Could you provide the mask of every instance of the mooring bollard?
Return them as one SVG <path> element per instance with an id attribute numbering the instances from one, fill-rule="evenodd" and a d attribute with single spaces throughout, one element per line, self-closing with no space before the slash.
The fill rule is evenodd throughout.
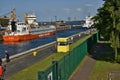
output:
<path id="1" fill-rule="evenodd" d="M 37 56 L 37 52 L 35 50 L 33 53 L 33 56 Z"/>

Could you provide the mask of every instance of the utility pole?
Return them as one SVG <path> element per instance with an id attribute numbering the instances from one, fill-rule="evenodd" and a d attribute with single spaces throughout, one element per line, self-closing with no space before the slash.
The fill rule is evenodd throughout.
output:
<path id="1" fill-rule="evenodd" d="M 57 16 L 55 16 L 55 23 L 57 20 Z"/>
<path id="2" fill-rule="evenodd" d="M 68 17 L 68 21 L 71 21 L 71 17 Z"/>

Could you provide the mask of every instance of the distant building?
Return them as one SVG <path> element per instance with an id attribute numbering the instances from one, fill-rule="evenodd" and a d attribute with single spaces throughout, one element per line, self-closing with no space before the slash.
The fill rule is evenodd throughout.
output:
<path id="1" fill-rule="evenodd" d="M 66 24 L 71 26 L 72 29 L 78 29 L 82 28 L 82 24 L 83 25 L 85 21 L 81 20 L 77 20 L 79 21 L 67 21 Z"/>
<path id="2" fill-rule="evenodd" d="M 71 29 L 71 26 L 70 25 L 66 25 L 65 23 L 66 22 L 62 20 L 60 21 L 56 21 L 56 27 L 57 31 L 66 30 L 67 29 Z"/>

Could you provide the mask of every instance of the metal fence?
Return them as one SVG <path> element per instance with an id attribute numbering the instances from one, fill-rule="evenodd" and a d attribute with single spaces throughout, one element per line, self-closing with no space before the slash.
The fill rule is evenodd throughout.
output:
<path id="1" fill-rule="evenodd" d="M 78 46 L 71 51 L 60 60 L 58 61 L 53 61 L 51 66 L 47 69 L 44 71 L 39 71 L 38 74 L 38 80 L 68 80 L 68 79 L 73 72 L 80 63 L 85 56 L 88 52 L 97 42 L 98 38 L 97 34 L 94 34 L 93 36 L 88 39 Z"/>
<path id="2" fill-rule="evenodd" d="M 97 42 L 99 37 L 98 38 L 98 34 L 99 33 L 95 34 L 91 37 L 88 39 L 87 40 L 87 44 L 88 52 L 90 52 L 90 51 Z"/>

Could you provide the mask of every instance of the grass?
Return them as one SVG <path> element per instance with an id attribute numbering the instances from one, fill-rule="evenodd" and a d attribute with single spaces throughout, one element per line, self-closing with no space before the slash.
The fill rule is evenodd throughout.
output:
<path id="1" fill-rule="evenodd" d="M 36 63 L 35 64 L 28 67 L 19 72 L 13 76 L 8 79 L 11 80 L 31 80 L 32 79 L 37 80 L 38 78 L 38 71 L 43 71 L 48 68 L 51 64 L 53 60 L 59 60 L 64 57 L 67 53 L 66 54 L 64 53 L 55 53 L 46 58 Z M 70 51 L 71 50 L 75 48 L 75 47 L 79 45 L 93 35 L 89 35 L 85 37 L 70 45 L 70 49 L 71 47 Z"/>
<path id="2" fill-rule="evenodd" d="M 96 55 L 95 60 L 96 58 L 96 63 L 90 76 L 90 80 L 108 80 L 108 75 L 110 72 L 119 71 L 120 73 L 120 64 L 114 62 L 114 55 L 113 51 L 110 46 L 109 43 L 104 43 L 106 44 L 102 44 L 101 51 L 100 50 L 99 54 Z"/>
<path id="3" fill-rule="evenodd" d="M 54 60 L 58 60 L 62 58 L 65 54 L 59 53 L 58 54 L 54 53 L 54 54 L 38 62 L 33 65 L 29 66 L 31 67 L 26 68 L 23 70 L 19 72 L 15 75 L 9 78 L 9 80 L 27 80 L 33 78 L 37 80 L 38 75 L 38 71 L 42 71 L 49 67 L 50 66 L 52 61 Z"/>
<path id="4" fill-rule="evenodd" d="M 94 34 L 96 33 L 94 33 L 92 34 L 87 36 L 83 38 L 82 38 L 76 42 L 71 45 L 70 46 L 71 50 L 75 48 L 75 47 L 79 45 L 89 38 Z"/>
<path id="5" fill-rule="evenodd" d="M 114 63 L 103 61 L 96 61 L 96 63 L 94 67 L 93 71 L 91 75 L 90 80 L 108 80 L 108 77 L 107 77 L 110 72 L 116 71 L 120 71 L 120 64 L 116 63 Z"/>

